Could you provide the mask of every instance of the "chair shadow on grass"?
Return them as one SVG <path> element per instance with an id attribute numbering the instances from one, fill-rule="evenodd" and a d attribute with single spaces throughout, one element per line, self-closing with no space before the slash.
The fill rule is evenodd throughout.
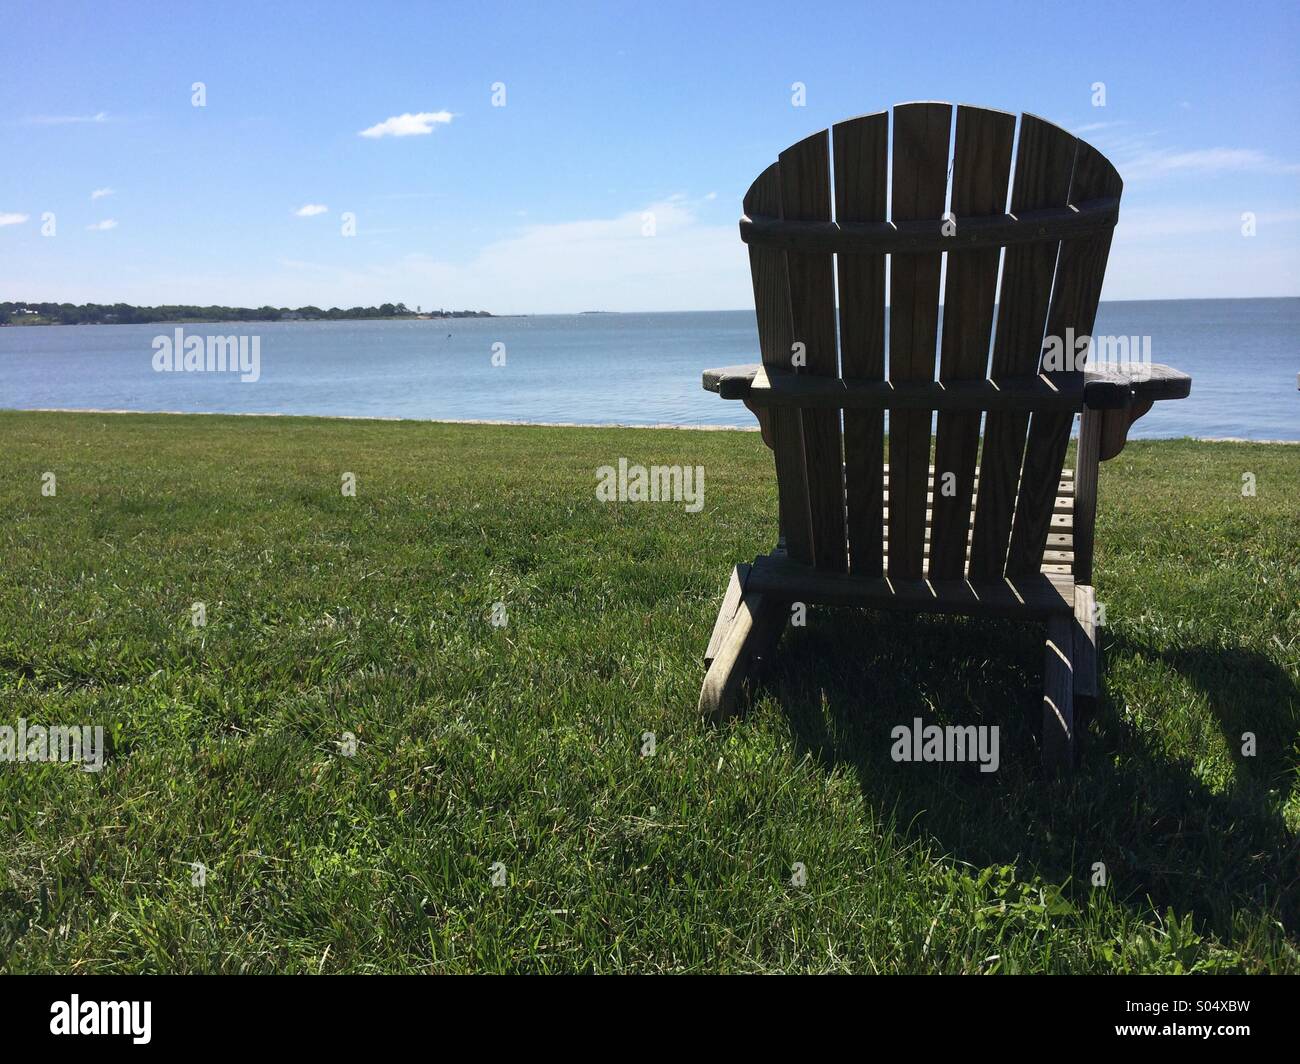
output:
<path id="1" fill-rule="evenodd" d="M 1082 723 L 1082 761 L 1071 778 L 1059 782 L 1044 778 L 1039 767 L 1043 626 L 845 611 L 810 612 L 806 628 L 787 628 L 781 646 L 750 692 L 755 701 L 773 697 L 788 721 L 800 755 L 808 752 L 828 768 L 841 767 L 854 771 L 866 803 L 933 839 L 939 851 L 980 867 L 1013 862 L 1053 883 L 1066 883 L 1077 899 L 1090 888 L 1093 862 L 1104 861 L 1115 896 L 1129 906 L 1192 914 L 1199 928 L 1232 940 L 1234 912 L 1270 913 L 1293 941 L 1300 929 L 1300 888 L 1296 878 L 1297 839 L 1288 831 L 1280 810 L 1294 779 L 1300 690 L 1289 676 L 1264 656 L 1247 650 L 1198 646 L 1162 652 L 1102 633 L 1102 697 L 1091 720 Z M 1154 726 L 1135 727 L 1122 695 L 1106 689 L 1107 662 L 1129 660 L 1140 653 L 1202 694 L 1233 755 L 1233 777 L 1213 787 L 1199 778 L 1190 760 L 1167 753 Z M 982 774 L 977 764 L 895 763 L 891 730 L 918 717 L 925 723 L 1000 726 L 999 771 Z M 1257 735 L 1256 757 L 1240 757 L 1243 731 Z"/>

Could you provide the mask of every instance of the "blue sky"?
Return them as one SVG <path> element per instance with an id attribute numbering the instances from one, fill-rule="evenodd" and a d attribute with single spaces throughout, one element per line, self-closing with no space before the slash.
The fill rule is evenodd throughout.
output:
<path id="1" fill-rule="evenodd" d="M 1036 113 L 1085 136 L 1117 164 L 1127 184 L 1105 299 L 1300 295 L 1300 4 L 1050 4 L 582 3 L 85 5 L 45 2 L 7 4 L 0 64 L 0 299 L 347 306 L 393 301 L 506 313 L 740 308 L 751 305 L 747 264 L 735 225 L 747 183 L 788 144 L 839 119 L 914 99 L 942 99 Z M 428 133 L 360 136 L 400 115 L 434 116 L 394 123 Z M 806 107 L 791 106 L 793 83 L 806 85 Z M 194 82 L 206 85 L 206 107 L 191 106 Z M 344 211 L 355 215 L 356 236 L 342 236 Z M 1242 236 L 1243 213 L 1255 215 L 1256 236 Z M 493 84 L 505 84 L 505 107 L 493 106 Z M 1105 107 L 1093 106 L 1095 82 L 1105 84 Z M 41 235 L 46 212 L 54 214 L 54 236 Z"/>

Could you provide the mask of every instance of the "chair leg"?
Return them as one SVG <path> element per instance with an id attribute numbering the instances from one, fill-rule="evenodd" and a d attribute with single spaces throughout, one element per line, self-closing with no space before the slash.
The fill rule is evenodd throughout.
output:
<path id="1" fill-rule="evenodd" d="M 741 564 L 736 566 L 730 577 L 729 583 L 720 607 L 704 657 L 706 666 L 711 665 L 738 609 L 743 595 L 744 586 L 751 568 L 749 564 Z"/>
<path id="2" fill-rule="evenodd" d="M 757 657 L 770 651 L 781 631 L 784 609 L 781 603 L 759 594 L 741 596 L 738 606 L 714 648 L 711 642 L 712 658 L 701 689 L 699 708 L 700 713 L 717 721 L 725 717 L 733 711 L 742 684 Z"/>
<path id="3" fill-rule="evenodd" d="M 1048 621 L 1045 653 L 1042 739 L 1042 758 L 1044 769 L 1051 774 L 1067 772 L 1072 768 L 1075 733 L 1074 718 L 1074 681 L 1073 666 L 1074 644 L 1074 618 L 1069 615 L 1054 615 Z"/>
<path id="4" fill-rule="evenodd" d="M 1074 695 L 1076 750 L 1081 745 L 1087 720 L 1094 714 L 1100 691 L 1099 680 L 1099 660 L 1096 625 L 1095 594 L 1092 586 L 1076 584 L 1073 632 L 1074 670 Z"/>

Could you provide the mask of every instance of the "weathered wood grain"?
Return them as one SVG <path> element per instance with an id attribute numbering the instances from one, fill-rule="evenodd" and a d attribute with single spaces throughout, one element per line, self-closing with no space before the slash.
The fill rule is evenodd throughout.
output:
<path id="1" fill-rule="evenodd" d="M 804 457 L 802 415 L 798 409 L 773 412 L 768 428 L 777 475 L 780 532 L 792 557 L 812 561 L 811 526 Z M 786 257 L 783 251 L 752 246 L 749 251 L 761 356 L 764 366 L 784 369 L 789 367 L 793 327 L 791 317 Z M 773 163 L 758 177 L 748 191 L 744 201 L 744 210 L 769 212 L 779 216 L 781 209 L 779 166 Z"/>
<path id="2" fill-rule="evenodd" d="M 1032 375 L 1038 367 L 1059 244 L 1048 243 L 1008 247 L 1004 255 L 999 305 L 990 374 L 993 379 Z M 976 510 L 975 537 L 969 572 L 972 577 L 986 578 L 1003 572 L 1011 528 L 1012 511 L 1024 452 L 1028 413 L 1000 412 L 987 415 L 981 462 L 982 489 Z M 1026 113 L 1021 120 L 1010 212 L 1065 206 L 1068 200 L 1076 139 L 1055 126 Z"/>
<path id="3" fill-rule="evenodd" d="M 909 382 L 841 380 L 772 371 L 754 377 L 744 399 L 754 406 L 797 406 L 803 409 L 864 409 L 937 410 L 977 412 L 984 410 L 1017 410 L 1028 412 L 1037 409 L 1059 410 L 1071 413 L 1088 404 L 1099 410 L 1128 404 L 1129 390 L 1126 385 L 1112 380 L 1088 381 L 1076 375 L 1059 381 L 1046 374 L 1000 381 L 978 380 L 944 382 L 924 381 Z"/>
<path id="4" fill-rule="evenodd" d="M 1050 524 L 1050 490 L 1046 485 L 1062 467 L 1074 418 L 1064 413 L 1043 411 L 1032 414 L 1007 561 L 1007 573 L 1013 574 L 1035 570 Z M 1112 236 L 1109 232 L 1062 242 L 1046 329 L 1048 337 L 1090 336 L 1093 329 Z M 1113 167 L 1087 143 L 1078 142 L 1070 196 L 1073 202 L 1104 196 L 1119 199 L 1123 184 Z M 1091 533 L 1089 529 L 1088 563 L 1091 567 Z M 1080 463 L 1080 477 L 1086 473 Z"/>
<path id="5" fill-rule="evenodd" d="M 940 217 L 944 212 L 952 107 L 946 103 L 913 103 L 894 108 L 892 179 L 892 216 L 895 221 Z M 889 378 L 896 384 L 934 380 L 941 253 L 895 257 L 890 264 Z M 889 450 L 895 500 L 889 519 L 890 556 L 889 573 L 892 578 L 910 580 L 922 577 L 926 471 L 929 463 L 932 413 L 928 410 L 895 410 L 890 413 Z"/>
<path id="6" fill-rule="evenodd" d="M 986 382 L 1000 254 L 997 247 L 947 257 L 939 378 L 946 385 L 962 382 Z M 981 408 L 938 413 L 934 459 L 940 480 L 933 497 L 932 544 L 928 573 L 934 579 L 954 579 L 964 572 L 975 466 L 978 454 Z M 1002 112 L 968 107 L 958 107 L 950 210 L 955 217 L 956 236 L 961 237 L 965 217 L 993 215 L 1006 206 L 1016 116 Z"/>
<path id="7" fill-rule="evenodd" d="M 711 664 L 738 608 L 744 592 L 744 584 L 750 569 L 749 564 L 743 563 L 734 567 L 704 655 L 706 665 Z"/>
<path id="8" fill-rule="evenodd" d="M 1095 595 L 1094 588 L 1089 584 L 1075 583 L 1074 633 L 1074 686 L 1076 703 L 1082 698 L 1095 700 L 1099 691 Z"/>
<path id="9" fill-rule="evenodd" d="M 1080 432 L 1077 452 L 1074 503 L 1075 527 L 1075 576 L 1081 584 L 1092 584 L 1094 543 L 1101 436 L 1104 414 L 1098 411 L 1084 411 L 1080 420 Z"/>
<path id="10" fill-rule="evenodd" d="M 813 563 L 822 568 L 844 572 L 847 562 L 840 422 L 839 411 L 807 410 L 802 412 L 805 473 L 811 521 Z M 838 378 L 833 267 L 831 254 L 792 252 L 786 252 L 794 343 L 803 344 L 806 364 L 797 371 L 818 377 Z M 828 221 L 831 216 L 831 182 L 828 133 L 823 130 L 787 149 L 779 157 L 782 217 L 807 221 Z"/>
<path id="11" fill-rule="evenodd" d="M 898 106 L 893 116 L 892 221 L 884 220 L 889 118 L 882 112 L 834 126 L 835 217 L 832 221 L 828 132 L 794 144 L 750 188 L 740 229 L 750 249 L 763 364 L 705 371 L 704 387 L 749 405 L 776 455 L 783 534 L 776 551 L 734 571 L 709 643 L 701 709 L 716 714 L 732 707 L 747 671 L 779 641 L 792 601 L 1046 620 L 1042 747 L 1048 769 L 1070 768 L 1081 716 L 1099 688 L 1093 564 L 1098 464 L 1122 448 L 1129 426 L 1157 400 L 1188 395 L 1191 378 L 1162 366 L 1043 367 L 1043 337 L 1091 333 L 1122 186 L 1110 163 L 1066 132 L 1029 114 L 1022 119 L 1009 205 L 1004 202 L 1014 118 L 965 106 L 957 111 L 952 200 L 957 232 L 942 231 L 950 105 L 926 103 Z M 948 266 L 939 380 L 934 372 L 940 269 L 944 252 Z M 1074 415 L 1083 412 L 1077 470 L 1062 468 Z M 892 309 L 884 362 L 886 252 Z M 883 410 L 890 411 L 889 462 L 883 462 Z M 794 343 L 803 343 L 807 366 L 793 373 Z M 938 411 L 935 460 L 930 462 L 930 418 Z M 986 416 L 983 455 L 976 462 L 980 415 Z M 1005 248 L 997 303 L 998 246 Z M 997 305 L 991 365 L 985 365 Z M 838 352 L 834 280 L 839 282 Z"/>
<path id="12" fill-rule="evenodd" d="M 1134 405 L 1146 401 L 1159 401 L 1183 398 L 1190 394 L 1192 379 L 1190 375 L 1163 364 L 1138 365 L 1122 364 L 1117 367 L 1104 368 L 1098 365 L 1085 369 L 1085 380 L 1088 385 L 1094 382 L 1114 382 L 1126 385 L 1132 393 Z M 727 399 L 745 399 L 756 375 L 762 367 L 758 362 L 707 369 L 702 372 L 702 387 Z"/>
<path id="13" fill-rule="evenodd" d="M 769 644 L 773 627 L 784 620 L 779 616 L 785 605 L 777 599 L 766 599 L 761 594 L 745 593 L 724 634 L 720 640 L 702 686 L 698 707 L 702 715 L 717 720 L 730 714 L 734 709 L 741 687 L 761 647 Z"/>
<path id="14" fill-rule="evenodd" d="M 843 416 L 846 503 L 850 569 L 857 575 L 878 576 L 882 573 L 883 517 L 881 499 L 881 469 L 883 462 L 883 410 L 845 410 Z M 837 255 L 841 366 L 842 378 L 855 381 L 883 382 L 885 366 L 885 257 L 881 254 L 841 254 Z M 839 123 L 833 129 L 836 219 L 840 224 L 884 221 L 887 209 L 888 114 L 883 112 Z"/>
<path id="15" fill-rule="evenodd" d="M 745 216 L 740 223 L 741 238 L 745 243 L 791 250 L 831 252 L 838 254 L 884 254 L 899 255 L 975 251 L 1088 236 L 1113 229 L 1118 219 L 1118 199 L 1107 199 L 1068 207 L 1022 212 L 1018 215 L 1000 214 L 970 216 L 958 234 L 948 235 L 941 220 L 896 221 L 867 223 L 845 223 L 842 219 L 829 223 L 791 222 L 774 218 Z"/>

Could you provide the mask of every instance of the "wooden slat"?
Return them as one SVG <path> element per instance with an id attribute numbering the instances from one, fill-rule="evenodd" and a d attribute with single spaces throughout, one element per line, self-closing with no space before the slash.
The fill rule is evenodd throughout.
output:
<path id="1" fill-rule="evenodd" d="M 1089 403 L 1099 407 L 1115 407 L 1128 399 L 1129 389 L 1121 382 L 1112 380 L 1086 381 L 1078 374 L 1040 375 L 994 381 L 985 379 L 947 382 L 922 381 L 908 382 L 840 380 L 763 368 L 752 380 L 745 400 L 755 406 L 797 406 L 804 409 L 905 410 L 950 410 L 978 412 L 984 410 L 1060 410 L 1072 413 Z"/>
<path id="2" fill-rule="evenodd" d="M 805 470 L 812 530 L 812 561 L 820 568 L 842 571 L 846 568 L 846 542 L 839 411 L 806 410 L 802 413 Z M 794 342 L 805 344 L 806 364 L 799 372 L 821 377 L 838 377 L 832 254 L 786 252 Z M 782 215 L 787 220 L 830 221 L 831 199 L 828 132 L 822 131 L 785 150 L 779 157 Z"/>
<path id="3" fill-rule="evenodd" d="M 722 718 L 733 710 L 743 682 L 756 657 L 779 636 L 785 620 L 786 605 L 782 599 L 747 593 L 742 598 L 726 630 L 720 639 L 702 686 L 698 707 L 701 714 L 714 719 Z"/>
<path id="4" fill-rule="evenodd" d="M 1071 508 L 1074 506 L 1073 497 L 1074 488 L 1072 479 L 1062 479 L 1057 485 L 1056 506 L 1059 510 L 1063 503 Z M 933 475 L 927 481 L 927 502 L 931 501 L 933 493 Z M 889 478 L 886 473 L 883 484 L 885 501 L 888 501 Z M 972 498 L 978 495 L 978 478 L 974 484 L 974 489 L 972 493 Z M 968 519 L 968 526 L 974 523 Z"/>
<path id="5" fill-rule="evenodd" d="M 990 375 L 995 379 L 1033 374 L 1039 362 L 1058 248 L 1055 243 L 1007 247 L 1004 257 L 998 315 Z M 1012 509 L 1023 457 L 1028 415 L 1021 412 L 991 412 L 986 418 L 981 468 L 982 491 L 977 506 L 974 548 L 969 571 L 972 577 L 987 578 L 1003 572 L 1011 528 Z M 1026 113 L 1021 121 L 1010 212 L 1065 206 L 1068 200 L 1076 139 L 1057 127 Z"/>
<path id="6" fill-rule="evenodd" d="M 1052 514 L 1063 514 L 1074 513 L 1074 504 L 1071 498 L 1063 496 L 1055 496 Z M 933 505 L 932 494 L 926 496 L 927 506 L 926 513 L 927 519 L 931 519 L 933 515 Z M 890 496 L 887 484 L 883 496 L 886 511 L 888 511 Z M 971 527 L 968 522 L 967 528 Z"/>
<path id="7" fill-rule="evenodd" d="M 1093 586 L 1076 582 L 1073 638 L 1074 654 L 1074 681 L 1076 700 L 1080 698 L 1096 699 L 1099 687 L 1097 643 L 1095 617 L 1095 594 Z"/>
<path id="8" fill-rule="evenodd" d="M 711 664 L 717 654 L 718 649 L 730 626 L 742 599 L 744 586 L 750 567 L 747 563 L 742 563 L 734 568 L 711 634 L 705 655 L 705 665 Z"/>
<path id="9" fill-rule="evenodd" d="M 1076 543 L 1076 577 L 1082 584 L 1092 584 L 1094 536 L 1100 454 L 1101 432 L 1104 416 L 1101 412 L 1084 411 L 1081 420 L 1077 462 L 1079 473 L 1074 500 Z"/>
<path id="10" fill-rule="evenodd" d="M 1072 562 L 1074 558 L 1074 551 L 1049 548 L 1044 550 L 1043 564 L 1062 565 L 1071 566 L 1069 571 L 1073 572 Z M 930 553 L 930 542 L 928 538 L 925 544 L 925 552 L 928 557 Z M 964 556 L 969 557 L 969 538 L 964 547 Z M 888 543 L 887 540 L 884 544 L 884 553 L 888 554 Z"/>
<path id="11" fill-rule="evenodd" d="M 829 252 L 839 254 L 885 254 L 898 255 L 995 250 L 1008 246 L 1073 239 L 1112 230 L 1118 219 L 1118 200 L 1108 199 L 1062 208 L 1023 212 L 1019 215 L 1000 214 L 968 216 L 955 236 L 945 233 L 941 219 L 860 224 L 791 222 L 769 217 L 743 217 L 740 222 L 741 239 L 746 243 L 790 250 Z"/>
<path id="12" fill-rule="evenodd" d="M 981 381 L 986 377 L 1000 254 L 996 246 L 989 249 L 948 256 L 946 273 L 940 369 L 941 382 Z M 1016 117 L 1003 112 L 959 106 L 957 114 L 951 204 L 959 238 L 967 215 L 990 215 L 1005 208 Z M 934 498 L 933 543 L 928 572 L 933 579 L 952 579 L 961 575 L 965 564 L 965 532 L 968 527 L 981 419 L 980 409 L 938 414 L 935 450 L 935 468 L 955 476 L 954 493 L 946 496 L 941 489 Z"/>
<path id="13" fill-rule="evenodd" d="M 1057 562 L 1050 562 L 1044 561 L 1037 571 L 1043 574 L 1050 575 L 1072 576 L 1073 570 L 1071 565 L 1067 563 Z M 887 544 L 884 556 L 887 562 L 888 556 Z"/>
<path id="14" fill-rule="evenodd" d="M 1034 557 L 1040 557 L 1049 525 L 1050 485 L 1064 460 L 1073 422 L 1072 415 L 1036 411 L 1032 416 L 1007 563 L 1009 574 L 1035 569 Z M 1064 339 L 1071 329 L 1076 337 L 1091 335 L 1102 286 L 1111 240 L 1110 232 L 1063 243 L 1057 267 L 1050 313 L 1047 322 L 1047 335 Z M 1074 202 L 1102 195 L 1119 198 L 1123 185 L 1113 167 L 1089 145 L 1079 141 L 1070 196 Z"/>
<path id="15" fill-rule="evenodd" d="M 1185 398 L 1190 394 L 1192 379 L 1190 375 L 1161 364 L 1137 365 L 1124 363 L 1108 365 L 1099 364 L 1087 368 L 1086 375 L 1087 381 L 1108 379 L 1124 381 L 1131 390 L 1134 403 Z M 754 377 L 761 368 L 761 364 L 743 364 L 703 370 L 702 385 L 704 389 L 718 394 L 724 399 L 743 399 L 747 397 Z"/>
<path id="16" fill-rule="evenodd" d="M 944 211 L 952 107 L 946 103 L 913 103 L 894 108 L 892 179 L 892 216 L 895 221 L 940 217 Z M 937 253 L 893 258 L 890 265 L 889 379 L 896 383 L 933 380 L 942 254 Z M 891 578 L 913 580 L 923 576 L 923 516 L 925 504 L 925 477 L 929 462 L 931 411 L 893 410 L 890 415 L 889 450 L 897 502 L 890 517 L 889 537 L 894 546 L 888 569 Z"/>
<path id="17" fill-rule="evenodd" d="M 1064 507 L 1053 512 L 1051 519 L 1053 527 L 1058 530 L 1073 528 L 1073 520 L 1072 507 Z M 932 511 L 928 508 L 923 511 L 923 515 L 927 523 L 926 532 L 929 532 L 929 522 L 932 516 Z M 887 519 L 891 511 L 887 498 L 884 510 Z"/>
<path id="18" fill-rule="evenodd" d="M 1048 544 L 1048 549 L 1073 550 L 1073 534 L 1072 524 L 1067 523 L 1049 533 Z M 968 533 L 968 554 L 969 552 L 969 543 L 972 538 L 972 533 Z M 927 525 L 926 536 L 928 541 L 930 529 Z M 885 545 L 887 546 L 887 539 Z"/>
<path id="19" fill-rule="evenodd" d="M 879 576 L 882 572 L 881 467 L 883 463 L 883 411 L 845 410 L 843 416 L 847 525 L 851 571 L 858 575 Z M 841 254 L 837 256 L 841 363 L 842 377 L 858 381 L 883 381 L 885 365 L 885 257 L 880 254 Z M 835 213 L 839 224 L 885 220 L 887 207 L 888 113 L 883 112 L 838 123 L 833 129 L 835 180 Z"/>
<path id="20" fill-rule="evenodd" d="M 989 582 L 905 580 L 890 578 L 867 578 L 827 572 L 767 555 L 756 559 L 748 579 L 746 599 L 751 591 L 812 604 L 859 606 L 948 613 L 977 614 L 1026 618 L 1045 618 L 1056 614 L 1069 621 L 1073 612 L 1074 584 L 1071 577 L 1064 574 L 1035 574 L 1012 581 L 1001 577 Z"/>
<path id="21" fill-rule="evenodd" d="M 1072 569 L 1070 565 L 1058 563 L 1045 563 L 1037 570 L 1041 575 L 1050 576 L 1072 576 Z M 953 581 L 940 581 L 940 583 L 953 583 Z M 887 563 L 888 555 L 886 551 L 884 557 Z"/>
<path id="22" fill-rule="evenodd" d="M 1061 472 L 1062 479 L 1073 478 L 1075 473 L 1074 469 L 1070 468 L 1063 468 Z M 928 472 L 932 477 L 936 467 L 932 464 L 928 468 Z M 890 471 L 890 467 L 888 463 L 883 466 L 886 474 Z M 977 478 L 978 481 L 978 473 Z"/>
<path id="23" fill-rule="evenodd" d="M 1073 552 L 1073 541 L 1072 528 L 1063 527 L 1049 534 L 1048 547 L 1044 554 L 1052 550 L 1068 552 Z M 968 532 L 967 553 L 969 555 L 971 537 Z M 927 545 L 929 538 L 929 530 L 927 526 Z M 886 540 L 884 545 L 887 551 L 888 544 Z"/>
<path id="24" fill-rule="evenodd" d="M 1109 377 L 1124 381 L 1132 391 L 1133 406 L 1145 402 L 1149 408 L 1150 402 L 1183 398 L 1190 396 L 1192 380 L 1190 375 L 1166 365 L 1152 363 L 1146 364 L 1099 362 L 1086 366 L 1086 375 L 1089 380 Z"/>
<path id="25" fill-rule="evenodd" d="M 796 409 L 770 412 L 770 432 L 776 470 L 781 534 L 792 558 L 811 562 L 811 527 L 803 450 L 802 413 Z M 749 251 L 761 356 L 764 366 L 788 368 L 792 333 L 788 280 L 785 253 L 771 249 L 752 246 Z M 745 209 L 780 213 L 780 182 L 778 165 L 773 164 L 753 183 L 744 200 Z"/>
<path id="26" fill-rule="evenodd" d="M 1062 477 L 1057 484 L 1057 495 L 1073 495 L 1075 491 L 1075 480 L 1073 475 L 1067 475 L 1070 471 L 1063 471 Z M 927 479 L 927 487 L 931 490 L 934 480 L 934 472 L 932 466 Z M 885 489 L 888 490 L 889 476 L 888 469 L 886 465 L 883 479 Z M 973 481 L 973 489 L 977 490 L 979 485 L 979 478 L 977 474 Z"/>

